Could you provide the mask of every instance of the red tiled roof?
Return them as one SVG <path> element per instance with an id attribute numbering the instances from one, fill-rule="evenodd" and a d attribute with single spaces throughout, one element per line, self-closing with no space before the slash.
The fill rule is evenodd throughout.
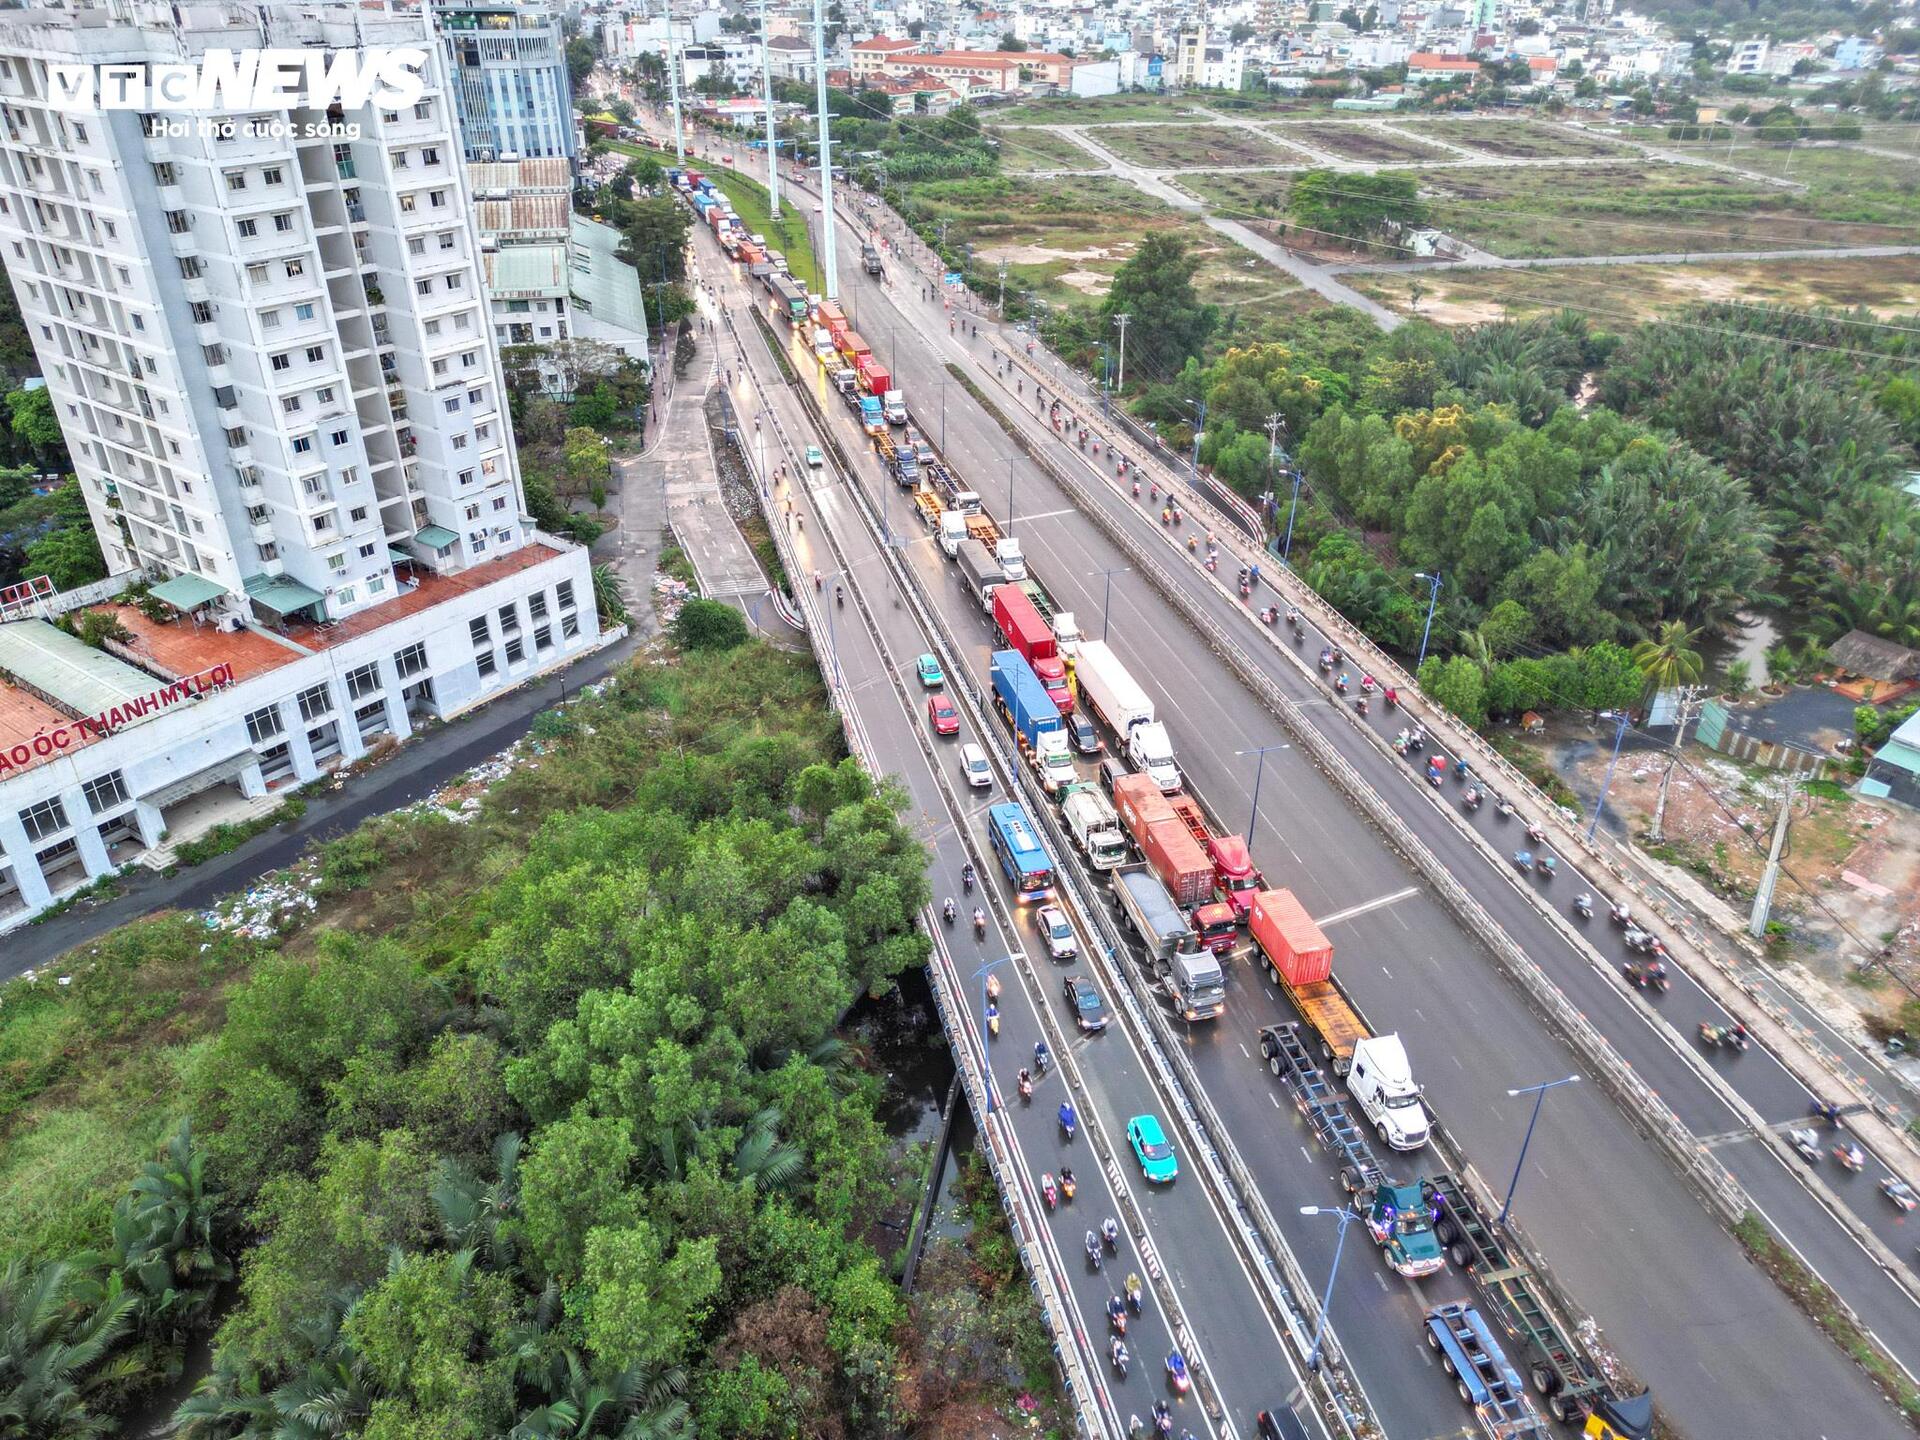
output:
<path id="1" fill-rule="evenodd" d="M 1459 56 L 1448 56 L 1430 53 L 1417 53 L 1410 56 L 1408 62 L 1409 69 L 1479 71 L 1478 62 Z"/>
<path id="2" fill-rule="evenodd" d="M 914 49 L 919 42 L 909 39 L 894 39 L 882 36 L 875 36 L 863 41 L 857 42 L 852 46 L 852 50 L 867 52 L 895 52 Z"/>

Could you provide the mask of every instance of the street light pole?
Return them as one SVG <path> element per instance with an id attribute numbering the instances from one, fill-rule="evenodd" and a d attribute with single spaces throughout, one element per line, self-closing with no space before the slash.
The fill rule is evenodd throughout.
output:
<path id="1" fill-rule="evenodd" d="M 1258 803 L 1264 767 L 1264 757 L 1268 752 L 1287 750 L 1292 747 L 1288 743 L 1276 743 L 1247 750 L 1236 751 L 1236 755 L 1242 757 L 1248 754 L 1254 754 L 1259 757 L 1256 772 L 1256 781 L 1252 798 L 1252 807 L 1247 834 L 1247 843 L 1251 845 L 1257 826 Z"/>
<path id="2" fill-rule="evenodd" d="M 1438 596 L 1442 583 L 1440 573 L 1417 572 L 1414 578 L 1427 580 L 1430 585 L 1430 597 L 1429 608 L 1424 627 L 1419 657 L 1416 667 L 1416 679 L 1419 669 L 1423 666 L 1427 649 Z"/>
<path id="3" fill-rule="evenodd" d="M 1587 834 L 1588 842 L 1593 841 L 1618 759 L 1625 731 L 1630 724 L 1630 715 L 1625 711 L 1619 712 L 1602 712 L 1601 718 L 1614 718 L 1617 722 L 1616 738 L 1609 764 Z"/>
<path id="4" fill-rule="evenodd" d="M 1575 1074 L 1561 1079 L 1527 1087 L 1511 1088 L 1506 1092 L 1511 1098 L 1532 1092 L 1535 1096 L 1535 1102 L 1525 1136 L 1497 1223 L 1504 1227 L 1510 1213 L 1512 1200 L 1526 1155 L 1547 1091 L 1560 1086 L 1578 1082 L 1581 1077 Z"/>
<path id="5" fill-rule="evenodd" d="M 1331 1215 L 1338 1221 L 1339 1231 L 1335 1255 L 1324 1295 L 1307 1365 L 1309 1373 L 1317 1374 L 1319 1370 L 1321 1348 L 1327 1324 L 1332 1294 L 1344 1246 L 1344 1239 L 1349 1225 L 1361 1217 L 1347 1207 L 1301 1206 L 1301 1215 Z"/>
<path id="6" fill-rule="evenodd" d="M 1126 329 L 1132 318 L 1130 314 L 1122 312 L 1113 317 L 1119 332 L 1118 359 L 1116 389 L 1124 390 L 1125 343 Z"/>
<path id="7" fill-rule="evenodd" d="M 1102 642 L 1106 639 L 1110 612 L 1111 582 L 1113 575 L 1120 573 L 1128 573 L 1130 567 L 1111 567 L 1105 569 L 1088 572 L 1089 576 L 1096 575 L 1105 575 L 1106 581 L 1103 603 Z"/>

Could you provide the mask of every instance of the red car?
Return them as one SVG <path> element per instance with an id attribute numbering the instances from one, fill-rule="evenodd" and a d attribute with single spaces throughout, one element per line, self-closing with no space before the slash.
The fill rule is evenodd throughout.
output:
<path id="1" fill-rule="evenodd" d="M 960 728 L 960 720 L 956 706 L 943 694 L 935 694 L 929 697 L 927 704 L 928 715 L 936 734 L 943 736 L 957 735 Z"/>

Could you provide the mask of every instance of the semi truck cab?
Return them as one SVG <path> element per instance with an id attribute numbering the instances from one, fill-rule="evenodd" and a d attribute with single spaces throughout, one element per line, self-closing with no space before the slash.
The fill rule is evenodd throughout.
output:
<path id="1" fill-rule="evenodd" d="M 1182 780 L 1175 758 L 1170 737 L 1163 722 L 1153 720 L 1134 725 L 1127 733 L 1127 757 L 1136 769 L 1151 776 L 1163 793 L 1171 793 L 1180 789 Z"/>

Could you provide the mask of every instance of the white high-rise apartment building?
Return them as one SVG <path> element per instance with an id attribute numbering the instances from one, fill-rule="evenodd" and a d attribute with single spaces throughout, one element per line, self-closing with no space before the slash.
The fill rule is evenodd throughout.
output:
<path id="1" fill-rule="evenodd" d="M 525 543 L 524 507 L 483 289 L 480 251 L 441 48 L 424 15 L 359 4 L 162 4 L 141 0 L 73 0 L 67 7 L 0 14 L 0 260 L 12 280 L 112 570 L 142 569 L 154 580 L 194 573 L 222 587 L 224 608 L 303 598 L 317 617 L 341 619 L 395 594 L 391 546 L 446 574 Z M 80 110 L 54 103 L 49 64 L 198 62 L 208 51 L 305 47 L 362 52 L 385 45 L 424 52 L 426 87 L 419 102 L 403 110 L 290 108 L 241 114 Z"/>

